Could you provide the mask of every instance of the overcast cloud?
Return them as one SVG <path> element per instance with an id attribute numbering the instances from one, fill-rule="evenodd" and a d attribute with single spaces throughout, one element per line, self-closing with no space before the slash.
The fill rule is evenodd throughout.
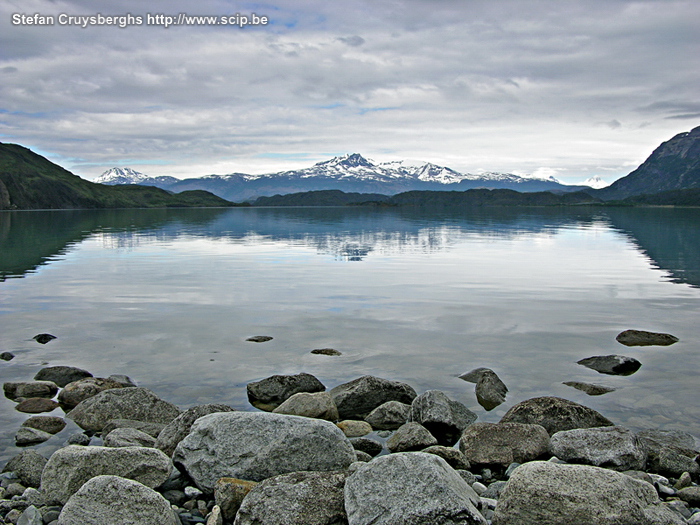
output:
<path id="1" fill-rule="evenodd" d="M 357 152 L 376 160 L 410 159 L 434 162 L 464 172 L 497 171 L 554 176 L 570 184 L 597 174 L 609 182 L 629 173 L 661 142 L 700 124 L 700 3 L 696 0 L 597 1 L 409 0 L 360 1 L 293 0 L 257 3 L 220 0 L 142 2 L 136 1 L 5 0 L 0 6 L 0 141 L 24 144 L 85 178 L 93 178 L 112 166 L 131 167 L 148 174 L 184 177 L 236 172 L 259 173 L 304 167 L 338 154 Z M 52 15 L 132 15 L 144 17 L 144 25 L 124 28 L 12 25 L 13 13 Z M 266 27 L 146 26 L 146 14 L 259 15 L 271 19 Z"/>

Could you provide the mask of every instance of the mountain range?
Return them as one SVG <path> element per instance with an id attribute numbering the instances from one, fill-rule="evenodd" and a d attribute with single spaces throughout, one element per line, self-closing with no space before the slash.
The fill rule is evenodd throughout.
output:
<path id="1" fill-rule="evenodd" d="M 320 162 L 308 168 L 257 175 L 238 173 L 223 175 L 212 175 L 181 180 L 170 177 L 151 177 L 127 168 L 112 168 L 97 178 L 95 182 L 111 185 L 128 184 L 151 185 L 175 192 L 197 189 L 205 190 L 231 201 L 253 200 L 258 197 L 321 190 L 340 190 L 344 192 L 393 194 L 417 190 L 454 190 L 461 191 L 478 188 L 489 189 L 510 189 L 522 192 L 537 192 L 541 191 L 568 192 L 591 188 L 587 186 L 571 186 L 562 184 L 553 177 L 539 178 L 492 172 L 477 174 L 463 174 L 449 168 L 429 163 L 413 163 L 402 161 L 376 163 L 357 153 L 352 153 Z"/>

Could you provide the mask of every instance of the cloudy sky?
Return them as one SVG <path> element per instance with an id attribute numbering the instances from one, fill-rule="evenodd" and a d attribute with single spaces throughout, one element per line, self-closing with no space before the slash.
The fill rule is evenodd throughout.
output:
<path id="1" fill-rule="evenodd" d="M 143 2 L 139 0 L 4 0 L 0 5 L 0 141 L 23 144 L 89 180 L 113 166 L 130 167 L 151 175 L 196 176 L 237 172 L 262 173 L 302 167 L 351 151 L 379 161 L 402 159 L 429 161 L 464 172 L 495 171 L 554 176 L 569 184 L 597 175 L 610 182 L 632 171 L 663 141 L 700 124 L 700 2 L 696 0 L 483 0 L 274 0 L 258 3 L 217 0 Z M 269 17 L 269 24 L 253 27 L 210 25 L 163 26 L 148 23 L 147 14 L 176 16 L 180 14 L 221 16 L 256 15 Z M 99 15 L 142 17 L 141 26 L 66 25 L 67 16 Z M 16 23 L 21 15 L 55 16 L 53 27 Z"/>

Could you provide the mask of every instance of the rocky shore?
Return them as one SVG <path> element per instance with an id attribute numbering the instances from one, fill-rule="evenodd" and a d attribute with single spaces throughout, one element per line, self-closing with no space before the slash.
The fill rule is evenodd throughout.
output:
<path id="1" fill-rule="evenodd" d="M 60 405 L 83 431 L 70 437 L 66 444 L 46 458 L 30 447 L 63 430 L 65 419 L 50 415 L 31 415 L 16 433 L 16 443 L 27 447 L 5 465 L 0 476 L 0 523 L 27 525 L 184 525 L 200 523 L 211 525 L 445 525 L 468 524 L 519 525 L 569 524 L 650 525 L 700 524 L 700 460 L 695 438 L 686 432 L 651 429 L 634 433 L 588 407 L 557 397 L 539 397 L 518 402 L 496 423 L 479 422 L 476 414 L 440 390 L 417 393 L 409 384 L 367 375 L 329 389 L 313 374 L 276 375 L 246 385 L 251 411 L 239 411 L 222 404 L 199 405 L 183 411 L 125 376 L 98 378 L 79 368 L 63 366 L 42 368 L 32 381 L 5 383 L 4 392 L 23 412 L 41 414 Z M 477 384 L 484 407 L 503 399 L 508 388 L 488 369 L 478 369 L 464 376 Z"/>

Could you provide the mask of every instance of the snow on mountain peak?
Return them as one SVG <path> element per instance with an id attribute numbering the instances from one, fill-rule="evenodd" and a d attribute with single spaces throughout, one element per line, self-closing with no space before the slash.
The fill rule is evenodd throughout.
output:
<path id="1" fill-rule="evenodd" d="M 598 176 L 594 176 L 587 179 L 581 185 L 585 185 L 595 189 L 600 189 L 609 186 L 609 184 L 603 180 Z"/>
<path id="2" fill-rule="evenodd" d="M 104 172 L 93 181 L 97 183 L 114 185 L 119 184 L 136 184 L 150 177 L 130 168 L 122 168 L 114 167 Z"/>

